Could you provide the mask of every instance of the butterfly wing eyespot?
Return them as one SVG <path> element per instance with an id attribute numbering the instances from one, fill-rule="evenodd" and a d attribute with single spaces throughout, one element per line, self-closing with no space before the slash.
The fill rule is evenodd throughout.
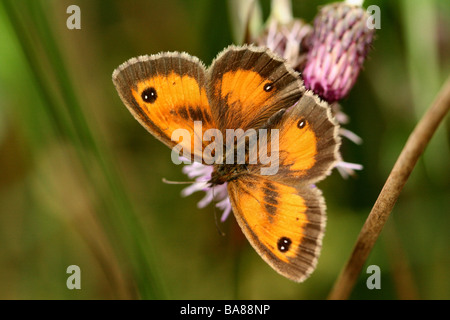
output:
<path id="1" fill-rule="evenodd" d="M 263 91 L 269 92 L 273 90 L 274 86 L 274 84 L 270 82 L 268 83 L 266 83 L 263 88 L 265 90 Z"/>
<path id="2" fill-rule="evenodd" d="M 307 124 L 306 120 L 304 118 L 300 118 L 297 122 L 297 127 L 300 129 L 306 128 L 305 127 Z"/>
<path id="3" fill-rule="evenodd" d="M 141 95 L 143 101 L 147 103 L 153 103 L 156 101 L 157 97 L 157 93 L 155 88 L 153 87 L 149 87 L 144 90 Z"/>
<path id="4" fill-rule="evenodd" d="M 301 282 L 308 278 L 316 266 L 321 247 L 325 224 L 325 207 L 323 198 L 320 191 L 316 188 L 309 187 L 294 187 L 255 175 L 248 175 L 228 183 L 228 190 L 234 213 L 237 221 L 249 241 L 262 258 L 275 270 L 284 276 L 297 282 Z"/>
<path id="5" fill-rule="evenodd" d="M 289 250 L 291 243 L 292 245 L 292 241 L 290 238 L 286 237 L 280 237 L 277 243 L 277 247 L 280 252 L 285 252 Z"/>

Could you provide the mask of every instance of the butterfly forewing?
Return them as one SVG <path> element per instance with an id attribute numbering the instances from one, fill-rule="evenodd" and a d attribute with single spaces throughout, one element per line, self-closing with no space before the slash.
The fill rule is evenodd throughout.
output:
<path id="1" fill-rule="evenodd" d="M 208 95 L 210 102 L 213 116 L 217 121 L 220 130 L 231 129 L 241 129 L 246 130 L 250 128 L 256 129 L 262 127 L 267 120 L 278 110 L 292 106 L 302 95 L 305 90 L 299 75 L 282 60 L 267 49 L 249 46 L 238 47 L 230 46 L 218 55 L 208 71 Z"/>
<path id="2" fill-rule="evenodd" d="M 130 59 L 113 72 L 113 81 L 122 100 L 133 115 L 147 130 L 171 148 L 180 143 L 184 151 L 188 150 L 191 160 L 196 153 L 198 155 L 197 159 L 202 159 L 202 153 L 207 143 L 203 142 L 203 133 L 208 129 L 216 127 L 212 117 L 206 93 L 206 70 L 199 60 L 186 54 L 176 53 L 166 53 L 149 56 L 142 56 Z M 172 139 L 172 135 L 176 129 L 186 130 L 189 134 L 191 139 Z M 195 131 L 194 121 L 201 123 L 200 129 Z"/>

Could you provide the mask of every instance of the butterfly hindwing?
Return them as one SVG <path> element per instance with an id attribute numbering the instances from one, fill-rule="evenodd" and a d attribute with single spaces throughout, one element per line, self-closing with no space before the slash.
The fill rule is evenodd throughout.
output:
<path id="1" fill-rule="evenodd" d="M 241 178 L 228 183 L 228 191 L 236 219 L 242 230 L 254 248 L 267 263 L 279 273 L 292 280 L 300 282 L 307 278 L 315 268 L 320 252 L 325 225 L 325 208 L 323 198 L 319 189 L 310 186 L 294 187 L 259 176 L 253 175 L 247 175 Z"/>
<path id="2" fill-rule="evenodd" d="M 290 107 L 300 98 L 305 90 L 299 75 L 282 60 L 267 49 L 250 46 L 230 46 L 223 51 L 213 62 L 208 72 L 208 95 L 211 105 L 213 117 L 217 120 L 218 129 L 222 130 L 239 128 L 245 130 L 251 128 L 255 129 L 261 127 L 273 113 L 281 109 Z"/>
<path id="3" fill-rule="evenodd" d="M 205 146 L 202 142 L 203 133 L 208 129 L 216 127 L 212 117 L 206 93 L 206 72 L 202 63 L 196 58 L 184 53 L 173 52 L 133 58 L 124 63 L 113 72 L 113 81 L 122 100 L 134 117 L 153 135 L 171 148 L 179 143 L 186 150 L 190 150 L 191 160 L 195 154 L 202 156 L 202 152 Z M 191 135 L 189 141 L 180 138 L 172 140 L 172 135 L 176 129 L 184 129 Z M 194 131 L 194 121 L 201 121 L 201 130 Z"/>

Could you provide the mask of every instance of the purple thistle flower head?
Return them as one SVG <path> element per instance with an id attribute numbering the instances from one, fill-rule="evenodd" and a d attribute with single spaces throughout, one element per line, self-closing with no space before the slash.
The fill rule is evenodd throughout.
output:
<path id="1" fill-rule="evenodd" d="M 370 29 L 367 25 L 368 14 L 361 6 L 353 5 L 344 2 L 340 2 L 324 6 L 316 17 L 314 23 L 314 31 L 310 39 L 310 49 L 308 53 L 307 61 L 302 75 L 306 88 L 313 91 L 329 103 L 337 101 L 346 96 L 355 83 L 371 45 L 375 29 Z"/>

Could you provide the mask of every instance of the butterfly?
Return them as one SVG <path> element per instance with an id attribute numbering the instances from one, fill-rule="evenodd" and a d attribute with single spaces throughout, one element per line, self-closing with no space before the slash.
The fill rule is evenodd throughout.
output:
<path id="1" fill-rule="evenodd" d="M 237 46 L 231 45 L 218 54 L 208 69 L 199 59 L 186 53 L 168 52 L 132 58 L 120 65 L 113 73 L 113 82 L 123 103 L 143 127 L 170 148 L 180 147 L 190 150 L 188 157 L 206 164 L 215 153 L 205 152 L 212 143 L 219 147 L 223 140 L 211 139 L 206 142 L 203 135 L 212 129 L 225 135 L 229 129 L 242 129 L 243 133 L 253 130 L 257 143 L 245 147 L 244 163 L 228 163 L 224 158 L 238 147 L 237 142 L 213 164 L 210 186 L 226 183 L 229 196 L 235 218 L 250 243 L 261 257 L 275 270 L 282 275 L 297 282 L 303 282 L 314 271 L 320 253 L 326 220 L 324 197 L 315 184 L 325 178 L 340 159 L 338 127 L 328 104 L 306 89 L 300 76 L 282 59 L 266 48 L 251 45 Z M 276 155 L 276 170 L 271 174 L 262 174 L 262 169 L 269 166 L 258 159 L 263 153 Z M 277 141 L 276 145 L 262 143 L 263 136 L 258 130 L 266 129 L 266 138 L 276 133 Z M 172 139 L 175 131 L 181 128 L 190 134 L 184 139 Z M 257 161 L 250 163 L 249 154 L 257 154 Z M 202 123 L 200 131 L 196 129 L 196 123 Z"/>

